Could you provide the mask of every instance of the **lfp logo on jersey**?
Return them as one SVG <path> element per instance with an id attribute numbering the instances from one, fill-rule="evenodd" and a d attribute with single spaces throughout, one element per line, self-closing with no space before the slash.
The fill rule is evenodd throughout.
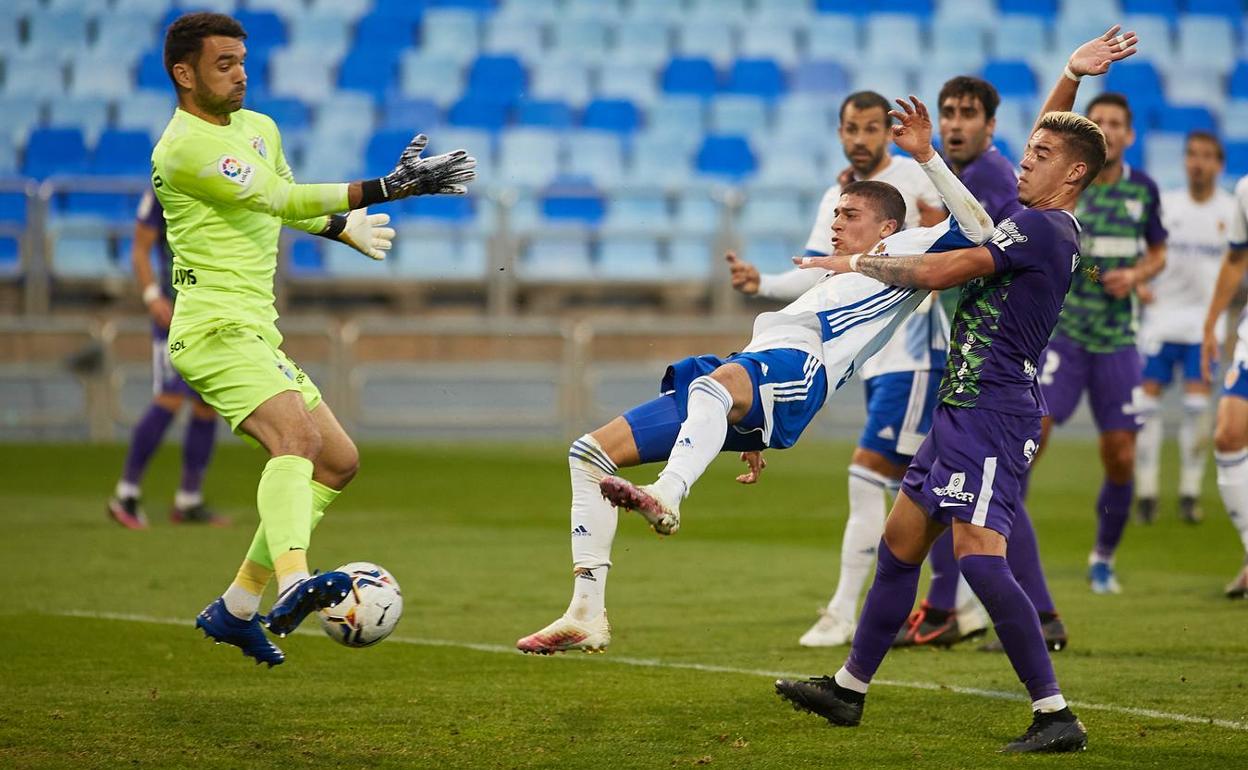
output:
<path id="1" fill-rule="evenodd" d="M 232 156 L 222 156 L 218 161 L 217 165 L 219 173 L 225 178 L 245 187 L 250 183 L 254 170 L 252 166 Z"/>

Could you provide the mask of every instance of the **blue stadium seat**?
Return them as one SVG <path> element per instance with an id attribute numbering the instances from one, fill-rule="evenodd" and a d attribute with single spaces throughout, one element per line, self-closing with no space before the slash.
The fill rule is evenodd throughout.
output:
<path id="1" fill-rule="evenodd" d="M 790 232 L 796 230 L 804 232 L 809 215 L 805 209 L 800 195 L 791 191 L 771 190 L 767 194 L 748 197 L 741 210 L 740 229 L 747 236 L 763 233 Z"/>
<path id="2" fill-rule="evenodd" d="M 464 226 L 472 221 L 476 215 L 476 200 L 470 196 L 415 196 L 402 202 L 403 223 L 417 222 L 428 225 Z"/>
<path id="3" fill-rule="evenodd" d="M 1049 33 L 1047 19 L 1042 16 L 1034 16 L 1018 13 L 1012 13 L 1000 17 L 989 39 L 990 46 L 993 56 L 1000 58 L 1015 58 L 1022 52 L 1046 51 L 1050 49 Z"/>
<path id="4" fill-rule="evenodd" d="M 324 241 L 318 238 L 302 235 L 293 235 L 289 243 L 287 263 L 287 269 L 290 275 L 297 277 L 315 276 L 324 273 L 323 254 L 321 248 Z"/>
<path id="5" fill-rule="evenodd" d="M 136 69 L 136 84 L 138 88 L 155 90 L 162 89 L 168 89 L 172 87 L 170 79 L 164 67 L 163 52 L 159 47 L 147 51 L 140 59 Z"/>
<path id="6" fill-rule="evenodd" d="M 665 270 L 667 277 L 671 280 L 705 280 L 711 276 L 713 267 L 717 269 L 721 266 L 718 262 L 722 255 L 712 253 L 710 242 L 701 236 L 676 236 L 669 243 L 668 258 Z"/>
<path id="7" fill-rule="evenodd" d="M 611 51 L 608 61 L 623 65 L 643 65 L 656 68 L 670 56 L 670 31 L 664 24 L 646 20 L 626 20 L 617 26 L 615 32 L 615 44 Z"/>
<path id="8" fill-rule="evenodd" d="M 888 14 L 867 16 L 865 23 L 867 44 L 863 53 L 868 63 L 879 64 L 886 62 L 891 65 L 918 65 L 921 61 L 924 53 L 921 25 L 916 17 Z"/>
<path id="9" fill-rule="evenodd" d="M 396 276 L 425 280 L 476 281 L 484 277 L 487 262 L 485 244 L 480 237 L 448 230 L 427 230 L 418 226 L 414 227 L 401 226 L 393 267 Z"/>
<path id="10" fill-rule="evenodd" d="M 67 192 L 56 200 L 55 212 L 57 216 L 96 219 L 112 222 L 128 222 L 133 219 L 138 203 L 138 195 L 101 192 Z"/>
<path id="11" fill-rule="evenodd" d="M 601 225 L 601 231 L 605 234 L 645 234 L 655 236 L 667 235 L 671 228 L 671 217 L 665 196 L 657 192 L 631 191 L 617 193 L 612 195 L 606 216 Z"/>
<path id="12" fill-rule="evenodd" d="M 857 20 L 852 17 L 840 14 L 825 15 L 821 14 L 811 20 L 808 31 L 806 58 L 813 59 L 834 60 L 844 62 L 855 62 L 860 54 L 861 46 L 861 38 Z"/>
<path id="13" fill-rule="evenodd" d="M 754 187 L 788 190 L 806 190 L 817 191 L 828 186 L 831 175 L 824 172 L 822 163 L 817 153 L 812 153 L 809 147 L 794 146 L 786 142 L 776 142 L 774 148 L 761 155 L 759 174 L 751 181 Z M 827 139 L 826 130 L 821 138 Z"/>
<path id="14" fill-rule="evenodd" d="M 725 178 L 734 181 L 739 181 L 756 170 L 757 164 L 754 154 L 747 140 L 739 136 L 707 135 L 696 157 L 696 167 L 699 172 L 708 176 Z"/>
<path id="15" fill-rule="evenodd" d="M 1248 140 L 1248 100 L 1239 99 L 1228 102 L 1223 110 L 1222 119 L 1223 130 L 1226 140 Z"/>
<path id="16" fill-rule="evenodd" d="M 1248 174 L 1248 141 L 1232 141 L 1225 144 L 1225 154 L 1226 160 L 1225 173 L 1233 177 L 1238 178 Z"/>
<path id="17" fill-rule="evenodd" d="M 998 0 L 998 7 L 1002 13 L 1030 14 L 1047 18 L 1052 18 L 1057 15 L 1058 7 L 1058 0 Z"/>
<path id="18" fill-rule="evenodd" d="M 426 12 L 421 25 L 421 50 L 427 54 L 435 54 L 442 58 L 452 58 L 464 65 L 476 57 L 478 51 L 479 31 L 479 19 L 477 15 L 463 10 L 432 8 Z"/>
<path id="19" fill-rule="evenodd" d="M 592 276 L 592 264 L 588 239 L 579 235 L 566 234 L 533 238 L 521 255 L 519 270 L 521 279 L 551 281 L 574 280 L 589 280 Z"/>
<path id="20" fill-rule="evenodd" d="M 596 96 L 600 98 L 613 99 L 625 99 L 641 105 L 651 105 L 658 97 L 656 72 L 650 65 L 638 64 L 630 64 L 608 61 L 599 69 Z"/>
<path id="21" fill-rule="evenodd" d="M 412 24 L 420 23 L 425 11 L 425 3 L 408 0 L 375 0 L 372 13 L 403 20 Z"/>
<path id="22" fill-rule="evenodd" d="M 91 173 L 102 175 L 120 175 L 145 176 L 151 171 L 151 155 L 153 144 L 151 137 L 145 131 L 107 130 L 102 133 L 92 155 L 90 166 Z"/>
<path id="23" fill-rule="evenodd" d="M 52 270 L 55 277 L 69 279 L 100 279 L 120 276 L 121 272 L 112 255 L 112 245 L 105 231 L 83 232 L 71 231 L 54 231 Z"/>
<path id="24" fill-rule="evenodd" d="M 524 95 L 527 85 L 527 75 L 523 64 L 515 56 L 479 56 L 468 71 L 468 89 L 474 99 L 509 105 Z"/>
<path id="25" fill-rule="evenodd" d="M 96 17 L 96 34 L 90 50 L 97 53 L 115 57 L 119 60 L 134 61 L 142 52 L 159 43 L 154 19 L 149 14 L 121 11 L 116 11 Z"/>
<path id="26" fill-rule="evenodd" d="M 710 101 L 710 130 L 715 133 L 730 135 L 749 135 L 765 130 L 768 126 L 768 110 L 767 103 L 758 97 L 732 94 L 727 94 Z"/>
<path id="27" fill-rule="evenodd" d="M 430 99 L 443 108 L 459 97 L 462 90 L 464 78 L 464 67 L 457 59 L 425 54 L 421 51 L 407 51 L 402 56 L 400 66 L 400 91 L 404 96 Z"/>
<path id="28" fill-rule="evenodd" d="M 583 113 L 582 122 L 583 128 L 614 132 L 625 135 L 631 134 L 640 127 L 640 115 L 636 106 L 630 101 L 622 99 L 596 99 L 588 104 Z"/>
<path id="29" fill-rule="evenodd" d="M 377 11 L 360 19 L 354 35 L 356 47 L 374 47 L 397 53 L 414 45 L 416 40 L 414 22 L 404 15 L 395 15 Z"/>
<path id="30" fill-rule="evenodd" d="M 333 92 L 333 72 L 336 62 L 315 51 L 290 49 L 281 49 L 273 53 L 269 66 L 269 91 L 273 96 L 298 98 L 311 103 L 322 101 Z"/>
<path id="31" fill-rule="evenodd" d="M 624 155 L 621 137 L 617 134 L 609 132 L 587 130 L 572 133 L 566 137 L 564 153 L 565 159 L 564 168 L 568 175 L 590 179 L 595 184 L 601 187 L 615 186 L 623 181 L 624 173 Z"/>
<path id="32" fill-rule="evenodd" d="M 372 177 L 383 176 L 393 170 L 396 162 L 402 152 L 417 131 L 410 128 L 393 128 L 375 132 L 367 142 L 364 153 L 365 174 Z"/>
<path id="33" fill-rule="evenodd" d="M 1233 69 L 1236 56 L 1235 43 L 1235 32 L 1231 22 L 1225 18 L 1214 16 L 1198 16 L 1188 14 L 1178 20 L 1177 53 L 1177 63 L 1183 66 L 1205 69 L 1216 69 L 1224 73 Z"/>
<path id="34" fill-rule="evenodd" d="M 591 74 L 592 68 L 566 58 L 542 58 L 534 63 L 529 72 L 529 84 L 526 92 L 528 97 L 535 99 L 562 101 L 574 106 L 582 106 L 594 96 L 594 90 L 591 84 Z"/>
<path id="35" fill-rule="evenodd" d="M 249 52 L 249 59 L 257 49 L 270 49 L 282 46 L 288 41 L 285 25 L 280 17 L 272 11 L 260 11 L 243 9 L 233 12 L 234 18 L 243 26 L 247 33 L 246 45 Z"/>
<path id="36" fill-rule="evenodd" d="M 654 238 L 635 236 L 606 236 L 601 239 L 599 245 L 599 257 L 596 271 L 599 277 L 612 280 L 641 281 L 661 281 L 666 278 L 659 240 Z"/>
<path id="37" fill-rule="evenodd" d="M 671 22 L 682 18 L 685 12 L 683 4 L 669 0 L 633 0 L 628 5 L 628 20 L 647 23 L 662 22 Z"/>
<path id="38" fill-rule="evenodd" d="M 734 26 L 729 22 L 720 20 L 702 21 L 688 20 L 686 24 L 678 30 L 676 51 L 681 58 L 702 58 L 707 59 L 721 66 L 725 65 L 734 57 L 736 48 L 736 34 Z"/>
<path id="39" fill-rule="evenodd" d="M 110 55 L 102 54 L 91 48 L 85 55 L 75 56 L 70 65 L 71 73 L 69 95 L 76 98 L 91 97 L 121 98 L 130 93 L 134 87 L 134 77 L 127 67 L 121 66 L 117 58 Z"/>
<path id="40" fill-rule="evenodd" d="M 343 57 L 355 37 L 349 25 L 337 19 L 300 13 L 290 19 L 289 48 L 321 51 L 338 61 Z"/>
<path id="41" fill-rule="evenodd" d="M 552 45 L 548 48 L 545 55 L 552 58 L 576 57 L 596 60 L 604 56 L 608 50 L 608 25 L 597 18 L 570 18 L 556 20 L 551 26 Z"/>
<path id="42" fill-rule="evenodd" d="M 926 19 L 934 13 L 934 0 L 873 0 L 870 7 L 873 13 L 882 14 L 901 14 L 915 16 Z"/>
<path id="43" fill-rule="evenodd" d="M 995 85 L 1002 98 L 1031 98 L 1037 94 L 1037 84 L 1035 75 L 1030 65 L 1024 61 L 1014 60 L 993 60 L 986 65 L 981 75 L 986 80 Z"/>
<path id="44" fill-rule="evenodd" d="M 80 10 L 67 10 L 59 12 L 48 11 L 32 14 L 28 19 L 28 28 L 26 44 L 26 52 L 39 53 L 50 59 L 62 59 L 74 51 L 84 49 L 87 44 L 87 16 Z"/>
<path id="45" fill-rule="evenodd" d="M 704 58 L 673 58 L 664 70 L 662 77 L 662 85 L 665 92 L 673 94 L 685 94 L 708 97 L 714 94 L 717 89 L 717 74 L 712 62 Z"/>
<path id="46" fill-rule="evenodd" d="M 741 57 L 747 59 L 770 59 L 778 62 L 787 68 L 797 63 L 799 55 L 798 39 L 792 21 L 792 17 L 779 12 L 770 14 L 760 10 L 760 20 L 750 23 L 741 36 L 738 52 Z"/>
<path id="47" fill-rule="evenodd" d="M 1203 130 L 1217 133 L 1217 126 L 1215 118 L 1207 108 L 1191 106 L 1177 106 L 1171 105 L 1156 112 L 1154 126 L 1157 130 L 1176 133 L 1185 134 L 1193 130 Z"/>
<path id="48" fill-rule="evenodd" d="M 1106 90 L 1124 94 L 1130 101 L 1134 113 L 1138 116 L 1136 120 L 1137 126 L 1144 127 L 1148 125 L 1150 114 L 1164 106 L 1164 90 L 1161 78 L 1156 69 L 1149 61 L 1123 61 L 1112 67 L 1105 77 L 1104 85 Z"/>
<path id="49" fill-rule="evenodd" d="M 155 136 L 162 132 L 172 116 L 175 102 L 170 88 L 167 86 L 159 90 L 137 90 L 116 102 L 116 124 L 118 128 L 143 130 Z M 8 114 L 1 107 L 0 114 Z"/>
<path id="50" fill-rule="evenodd" d="M 665 133 L 655 134 L 644 132 L 637 137 L 638 146 L 643 147 L 644 151 L 634 152 L 630 160 L 628 171 L 628 179 L 632 186 L 641 189 L 678 189 L 689 184 L 693 177 L 690 163 L 693 147 L 696 147 L 700 134 L 677 134 Z"/>
<path id="51" fill-rule="evenodd" d="M 774 122 L 773 138 L 783 146 L 804 151 L 807 156 L 811 154 L 807 148 L 820 146 L 829 141 L 835 133 L 830 117 L 834 107 L 832 101 L 822 96 L 813 96 L 806 94 L 798 94 L 781 101 L 777 106 Z"/>
<path id="52" fill-rule="evenodd" d="M 501 130 L 507 123 L 509 106 L 505 103 L 469 96 L 457 102 L 451 106 L 447 114 L 447 120 L 451 125 L 468 128 L 475 128 L 491 131 Z"/>
<path id="53" fill-rule="evenodd" d="M 1140 14 L 1158 15 L 1174 21 L 1180 16 L 1178 0 L 1121 0 L 1122 10 L 1125 14 L 1131 15 Z"/>
<path id="54" fill-rule="evenodd" d="M 395 99 L 384 102 L 380 128 L 384 130 L 403 130 L 413 133 L 418 131 L 428 133 L 440 122 L 441 111 L 434 102 L 424 99 Z"/>
<path id="55" fill-rule="evenodd" d="M 78 174 L 85 173 L 87 169 L 87 152 L 82 131 L 75 127 L 36 128 L 31 134 L 26 147 L 23 171 L 26 175 L 36 178 L 43 178 L 56 174 Z"/>
<path id="56" fill-rule="evenodd" d="M 786 89 L 784 73 L 776 62 L 770 59 L 738 59 L 732 66 L 728 74 L 726 90 L 733 93 L 752 95 L 770 99 L 778 98 Z"/>
<path id="57" fill-rule="evenodd" d="M 370 94 L 378 101 L 386 99 L 397 83 L 397 51 L 365 45 L 361 46 L 357 44 L 347 55 L 339 68 L 338 87 Z"/>
<path id="58" fill-rule="evenodd" d="M 1240 0 L 1186 0 L 1185 9 L 1188 14 L 1220 16 L 1237 26 L 1241 26 L 1245 9 L 1244 3 Z"/>
<path id="59" fill-rule="evenodd" d="M 567 129 L 573 126 L 574 120 L 572 109 L 566 102 L 554 100 L 539 100 L 527 99 L 519 102 L 514 109 L 515 121 L 517 125 L 549 128 L 554 129 Z"/>
<path id="60" fill-rule="evenodd" d="M 672 95 L 664 98 L 649 109 L 647 115 L 647 132 L 653 134 L 663 134 L 682 137 L 687 143 L 687 147 L 691 149 L 695 146 L 706 126 L 706 115 L 705 102 L 696 96 L 680 95 Z"/>
<path id="61" fill-rule="evenodd" d="M 792 90 L 796 92 L 804 92 L 826 94 L 847 94 L 849 90 L 849 77 L 844 66 L 837 61 L 825 60 L 804 60 L 794 70 L 792 78 Z"/>
<path id="62" fill-rule="evenodd" d="M 544 186 L 557 172 L 560 155 L 559 135 L 551 131 L 528 128 L 517 128 L 503 133 L 499 142 L 499 161 L 496 177 L 501 183 L 526 187 Z"/>
<path id="63" fill-rule="evenodd" d="M 534 21 L 493 17 L 486 19 L 482 51 L 492 54 L 506 54 L 521 58 L 531 57 L 543 50 L 541 25 Z"/>
<path id="64" fill-rule="evenodd" d="M 21 192 L 9 191 L 0 191 L 0 223 L 11 225 L 25 225 L 28 217 L 27 202 L 25 195 Z"/>
<path id="65" fill-rule="evenodd" d="M 43 98 L 55 98 L 65 91 L 64 67 L 58 61 L 49 61 L 38 55 L 33 56 L 28 52 L 24 52 L 21 56 L 7 56 L 4 63 L 4 83 L 3 94 L 11 96 L 29 96 Z"/>
<path id="66" fill-rule="evenodd" d="M 309 130 L 312 124 L 311 112 L 307 104 L 301 100 L 293 98 L 269 97 L 265 98 L 248 99 L 248 108 L 262 113 L 273 119 L 279 128 L 283 135 L 303 132 Z"/>

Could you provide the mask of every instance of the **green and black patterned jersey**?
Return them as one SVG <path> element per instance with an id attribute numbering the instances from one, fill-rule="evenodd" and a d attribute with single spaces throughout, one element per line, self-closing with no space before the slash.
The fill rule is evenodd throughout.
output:
<path id="1" fill-rule="evenodd" d="M 1156 185 L 1151 178 L 1134 168 L 1125 166 L 1119 181 L 1109 184 L 1092 184 L 1081 196 L 1076 212 L 1082 227 L 1080 268 L 1075 275 L 1058 324 L 1058 332 L 1091 352 L 1104 353 L 1136 345 L 1137 311 L 1135 294 L 1117 300 L 1106 293 L 1100 277 L 1110 270 L 1134 266 L 1149 246 L 1166 241 L 1167 234 L 1160 217 L 1160 196 Z"/>

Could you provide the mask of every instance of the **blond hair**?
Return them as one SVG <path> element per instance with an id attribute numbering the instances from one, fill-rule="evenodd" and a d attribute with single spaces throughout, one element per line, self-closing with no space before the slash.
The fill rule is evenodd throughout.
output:
<path id="1" fill-rule="evenodd" d="M 1072 159 L 1084 162 L 1088 170 L 1081 181 L 1081 189 L 1086 189 L 1101 171 L 1106 161 L 1107 147 L 1105 136 L 1099 127 L 1088 118 L 1073 112 L 1055 111 L 1044 114 L 1037 123 L 1035 130 L 1044 129 L 1063 137 L 1066 151 Z"/>

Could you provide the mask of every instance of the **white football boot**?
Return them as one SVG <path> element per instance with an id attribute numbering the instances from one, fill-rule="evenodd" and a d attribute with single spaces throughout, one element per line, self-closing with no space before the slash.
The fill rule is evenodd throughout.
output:
<path id="1" fill-rule="evenodd" d="M 846 645 L 851 642 L 856 630 L 856 622 L 822 608 L 819 612 L 820 616 L 817 622 L 799 638 L 799 644 L 804 647 L 833 647 Z"/>
<path id="2" fill-rule="evenodd" d="M 598 483 L 604 498 L 617 507 L 638 512 L 645 518 L 655 532 L 664 536 L 674 535 L 679 531 L 680 525 L 679 501 L 666 499 L 654 484 L 639 487 L 631 482 L 616 476 L 607 476 Z"/>
<path id="3" fill-rule="evenodd" d="M 610 643 L 610 627 L 605 610 L 593 620 L 580 621 L 565 614 L 555 621 L 542 629 L 517 641 L 516 646 L 521 652 L 547 655 L 574 650 L 580 650 L 588 653 L 605 652 Z"/>

